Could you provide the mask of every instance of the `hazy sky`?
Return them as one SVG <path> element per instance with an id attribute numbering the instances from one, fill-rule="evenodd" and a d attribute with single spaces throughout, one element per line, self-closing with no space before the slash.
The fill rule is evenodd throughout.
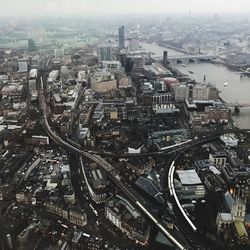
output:
<path id="1" fill-rule="evenodd" d="M 23 16 L 27 15 L 34 16 L 57 15 L 58 16 L 76 14 L 74 15 L 79 15 L 83 14 L 88 15 L 103 14 L 107 15 L 113 13 L 117 14 L 124 13 L 172 13 L 187 13 L 190 9 L 193 13 L 202 12 L 212 13 L 235 12 L 250 12 L 250 0 L 0 0 L 0 16 Z"/>

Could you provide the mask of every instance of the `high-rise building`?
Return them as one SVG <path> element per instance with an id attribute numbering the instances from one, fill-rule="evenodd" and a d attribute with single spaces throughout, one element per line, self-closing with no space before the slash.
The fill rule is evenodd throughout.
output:
<path id="1" fill-rule="evenodd" d="M 125 53 L 120 53 L 119 56 L 119 60 L 121 63 L 123 68 L 124 67 L 125 68 L 126 67 L 127 59 L 127 54 Z"/>
<path id="2" fill-rule="evenodd" d="M 133 73 L 138 74 L 142 74 L 144 70 L 145 63 L 145 59 L 141 56 L 134 56 L 133 59 Z"/>
<path id="3" fill-rule="evenodd" d="M 167 67 L 168 63 L 168 51 L 164 51 L 163 54 L 163 66 L 166 67 Z"/>
<path id="4" fill-rule="evenodd" d="M 36 49 L 35 43 L 33 39 L 28 39 L 28 46 L 29 52 L 33 52 L 37 50 Z"/>
<path id="5" fill-rule="evenodd" d="M 120 50 L 125 48 L 125 27 L 123 26 L 122 25 L 119 29 L 119 48 Z"/>
<path id="6" fill-rule="evenodd" d="M 103 45 L 99 45 L 98 50 L 99 56 L 99 60 L 102 61 L 109 61 L 113 60 L 113 53 L 112 46 L 109 44 L 101 44 Z"/>

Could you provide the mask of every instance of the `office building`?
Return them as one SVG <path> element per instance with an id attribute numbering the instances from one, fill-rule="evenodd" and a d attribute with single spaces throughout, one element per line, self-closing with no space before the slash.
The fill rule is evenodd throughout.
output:
<path id="1" fill-rule="evenodd" d="M 132 87 L 132 85 L 131 78 L 125 75 L 122 75 L 118 80 L 118 84 L 119 88 L 125 88 Z"/>
<path id="2" fill-rule="evenodd" d="M 106 190 L 107 184 L 107 180 L 106 173 L 101 170 L 98 166 L 94 164 L 90 164 L 87 168 L 86 171 L 86 175 L 88 180 L 89 186 L 89 191 L 91 199 L 97 204 L 99 204 L 104 203 L 107 199 L 107 194 Z"/>
<path id="3" fill-rule="evenodd" d="M 136 74 L 143 74 L 144 70 L 145 62 L 144 58 L 141 56 L 135 56 L 133 59 L 133 73 Z"/>
<path id="4" fill-rule="evenodd" d="M 224 147 L 221 147 L 217 145 L 211 145 L 209 149 L 209 160 L 217 166 L 221 167 L 225 165 L 227 161 L 227 154 Z"/>
<path id="5" fill-rule="evenodd" d="M 100 44 L 98 48 L 99 60 L 102 61 L 112 61 L 113 59 L 113 50 L 111 44 L 101 44 L 101 46 Z"/>
<path id="6" fill-rule="evenodd" d="M 119 48 L 120 50 L 125 48 L 125 27 L 123 26 L 122 25 L 119 29 Z"/>
<path id="7" fill-rule="evenodd" d="M 28 46 L 29 52 L 33 52 L 37 50 L 36 49 L 35 43 L 33 39 L 28 39 Z"/>
<path id="8" fill-rule="evenodd" d="M 164 51 L 163 54 L 163 66 L 166 67 L 168 66 L 168 51 Z"/>
<path id="9" fill-rule="evenodd" d="M 117 81 L 112 73 L 108 71 L 97 71 L 99 72 L 95 72 L 90 78 L 90 82 L 91 88 L 92 89 L 98 92 L 102 92 L 109 91 L 112 89 L 116 89 L 117 87 Z"/>
<path id="10" fill-rule="evenodd" d="M 189 95 L 189 87 L 185 84 L 181 84 L 179 85 L 174 88 L 174 93 L 176 103 L 177 102 L 184 102 Z"/>
<path id="11" fill-rule="evenodd" d="M 217 88 L 214 85 L 210 84 L 209 85 L 205 84 L 190 85 L 188 84 L 177 84 L 174 88 L 175 98 L 176 102 L 183 102 L 187 99 L 185 98 L 190 98 L 198 100 L 210 100 L 209 102 L 211 102 L 211 100 L 216 100 L 219 98 L 219 92 Z"/>

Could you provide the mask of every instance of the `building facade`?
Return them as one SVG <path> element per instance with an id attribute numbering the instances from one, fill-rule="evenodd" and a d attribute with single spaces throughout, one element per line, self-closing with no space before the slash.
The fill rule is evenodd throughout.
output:
<path id="1" fill-rule="evenodd" d="M 125 48 L 125 27 L 123 26 L 121 26 L 118 31 L 119 35 L 119 48 L 120 50 Z"/>

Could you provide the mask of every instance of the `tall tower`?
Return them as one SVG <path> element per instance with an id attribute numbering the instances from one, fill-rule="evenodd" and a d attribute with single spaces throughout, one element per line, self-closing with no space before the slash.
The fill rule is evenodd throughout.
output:
<path id="1" fill-rule="evenodd" d="M 33 39 L 28 39 L 28 44 L 29 52 L 33 52 L 37 50 L 36 49 L 35 43 Z"/>
<path id="2" fill-rule="evenodd" d="M 125 27 L 123 26 L 122 25 L 119 29 L 119 33 L 118 31 L 119 35 L 119 48 L 120 50 L 125 48 Z"/>
<path id="3" fill-rule="evenodd" d="M 168 51 L 164 51 L 163 54 L 163 66 L 166 67 L 167 67 L 168 63 Z"/>

